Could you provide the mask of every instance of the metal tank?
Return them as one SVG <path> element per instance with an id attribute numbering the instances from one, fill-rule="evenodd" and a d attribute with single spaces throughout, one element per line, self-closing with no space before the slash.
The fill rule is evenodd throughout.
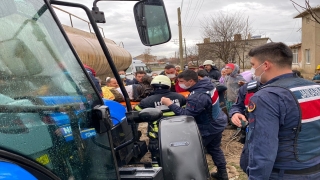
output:
<path id="1" fill-rule="evenodd" d="M 63 27 L 65 30 L 80 59 L 82 63 L 87 65 L 93 68 L 96 72 L 96 76 L 100 78 L 103 82 L 109 76 L 113 76 L 110 67 L 97 39 L 96 40 L 95 34 L 80 30 L 69 26 L 63 25 Z M 104 38 L 106 44 L 112 57 L 115 64 L 118 70 L 126 70 L 130 65 L 132 61 L 131 55 L 128 51 L 123 48 L 119 46 L 113 41 L 109 39 Z"/>

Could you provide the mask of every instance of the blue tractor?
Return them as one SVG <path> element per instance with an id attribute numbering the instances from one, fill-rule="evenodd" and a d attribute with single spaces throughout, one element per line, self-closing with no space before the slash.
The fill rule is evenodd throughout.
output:
<path id="1" fill-rule="evenodd" d="M 121 80 L 96 23 L 105 23 L 103 12 L 97 7 L 98 0 L 94 0 L 92 11 L 82 4 L 51 0 L 0 0 L 0 175 L 1 179 L 64 179 L 68 180 L 101 179 L 180 179 L 175 177 L 165 178 L 164 167 L 151 168 L 146 166 L 140 167 L 127 167 L 133 161 L 137 162 L 147 151 L 147 142 L 138 140 L 141 134 L 137 131 L 137 123 L 158 120 L 161 116 L 161 112 L 154 109 L 148 109 L 141 112 L 132 111 L 128 96 L 123 85 L 119 83 L 127 104 L 126 108 L 116 102 L 102 99 L 98 91 L 71 44 L 51 5 L 56 5 L 80 8 L 85 11 L 94 30 L 112 71 L 118 82 Z M 138 31 L 143 44 L 149 46 L 160 44 L 169 41 L 171 36 L 163 0 L 140 0 L 134 7 L 134 13 Z M 208 177 L 207 168 L 205 168 L 203 177 Z M 205 167 L 206 163 L 201 164 Z"/>

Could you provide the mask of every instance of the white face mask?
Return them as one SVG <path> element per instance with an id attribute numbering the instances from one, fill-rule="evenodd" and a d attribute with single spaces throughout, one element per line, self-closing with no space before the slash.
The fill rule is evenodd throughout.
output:
<path id="1" fill-rule="evenodd" d="M 174 74 L 166 74 L 167 77 L 171 79 L 176 77 L 176 75 Z"/>
<path id="2" fill-rule="evenodd" d="M 262 63 L 262 64 L 257 67 L 258 68 L 253 68 L 253 66 L 250 70 L 251 74 L 252 72 L 253 78 L 253 79 L 259 82 L 261 82 L 261 77 L 264 73 L 266 71 L 264 71 L 258 76 L 255 75 L 255 71 L 263 65 L 265 63 Z"/>
<path id="3" fill-rule="evenodd" d="M 123 79 L 127 76 L 124 75 L 120 75 L 120 78 Z"/>
<path id="4" fill-rule="evenodd" d="M 185 85 L 185 84 L 179 83 L 180 88 L 184 89 L 188 89 L 191 88 Z"/>
<path id="5" fill-rule="evenodd" d="M 155 78 L 157 76 L 152 76 L 152 78 Z"/>
<path id="6" fill-rule="evenodd" d="M 265 71 L 259 76 L 254 76 L 253 79 L 254 80 L 258 82 L 261 82 L 261 78 Z"/>

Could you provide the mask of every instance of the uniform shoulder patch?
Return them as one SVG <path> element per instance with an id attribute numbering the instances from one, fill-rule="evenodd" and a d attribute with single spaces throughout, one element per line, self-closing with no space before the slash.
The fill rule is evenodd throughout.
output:
<path id="1" fill-rule="evenodd" d="M 253 112 L 254 111 L 256 107 L 255 102 L 254 104 L 251 100 L 248 105 L 248 109 L 247 107 L 248 111 L 249 112 Z"/>

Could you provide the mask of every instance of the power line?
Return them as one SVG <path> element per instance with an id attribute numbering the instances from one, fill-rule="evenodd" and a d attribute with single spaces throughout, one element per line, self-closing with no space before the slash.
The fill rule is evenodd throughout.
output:
<path id="1" fill-rule="evenodd" d="M 191 16 L 191 17 L 187 23 L 187 20 L 185 24 L 188 26 L 193 20 L 195 13 L 197 10 L 200 3 L 199 2 L 201 1 L 196 1 L 196 4 Z M 185 37 L 185 35 L 186 35 L 190 28 L 186 28 L 183 32 L 185 33 L 183 33 Z"/>
<path id="2" fill-rule="evenodd" d="M 200 6 L 196 6 L 196 7 L 192 15 L 193 20 L 192 18 L 187 25 L 188 27 L 190 23 L 192 25 L 197 18 L 198 15 L 203 5 L 204 1 L 204 0 L 201 1 L 203 2 L 198 1 L 196 2 L 201 2 L 197 4 Z M 185 35 L 186 37 L 190 31 L 191 28 L 188 28 L 188 30 Z M 198 11 L 197 9 L 198 7 Z"/>
<path id="3" fill-rule="evenodd" d="M 184 17 L 182 22 L 183 22 L 187 19 L 190 9 L 190 5 L 191 7 L 192 2 L 193 1 L 189 0 L 188 6 Z M 182 11 L 183 13 L 183 8 Z"/>
<path id="4" fill-rule="evenodd" d="M 297 18 L 294 24 L 294 27 L 292 29 L 290 33 L 284 41 L 286 41 L 291 35 L 293 31 L 294 30 L 298 19 Z"/>

